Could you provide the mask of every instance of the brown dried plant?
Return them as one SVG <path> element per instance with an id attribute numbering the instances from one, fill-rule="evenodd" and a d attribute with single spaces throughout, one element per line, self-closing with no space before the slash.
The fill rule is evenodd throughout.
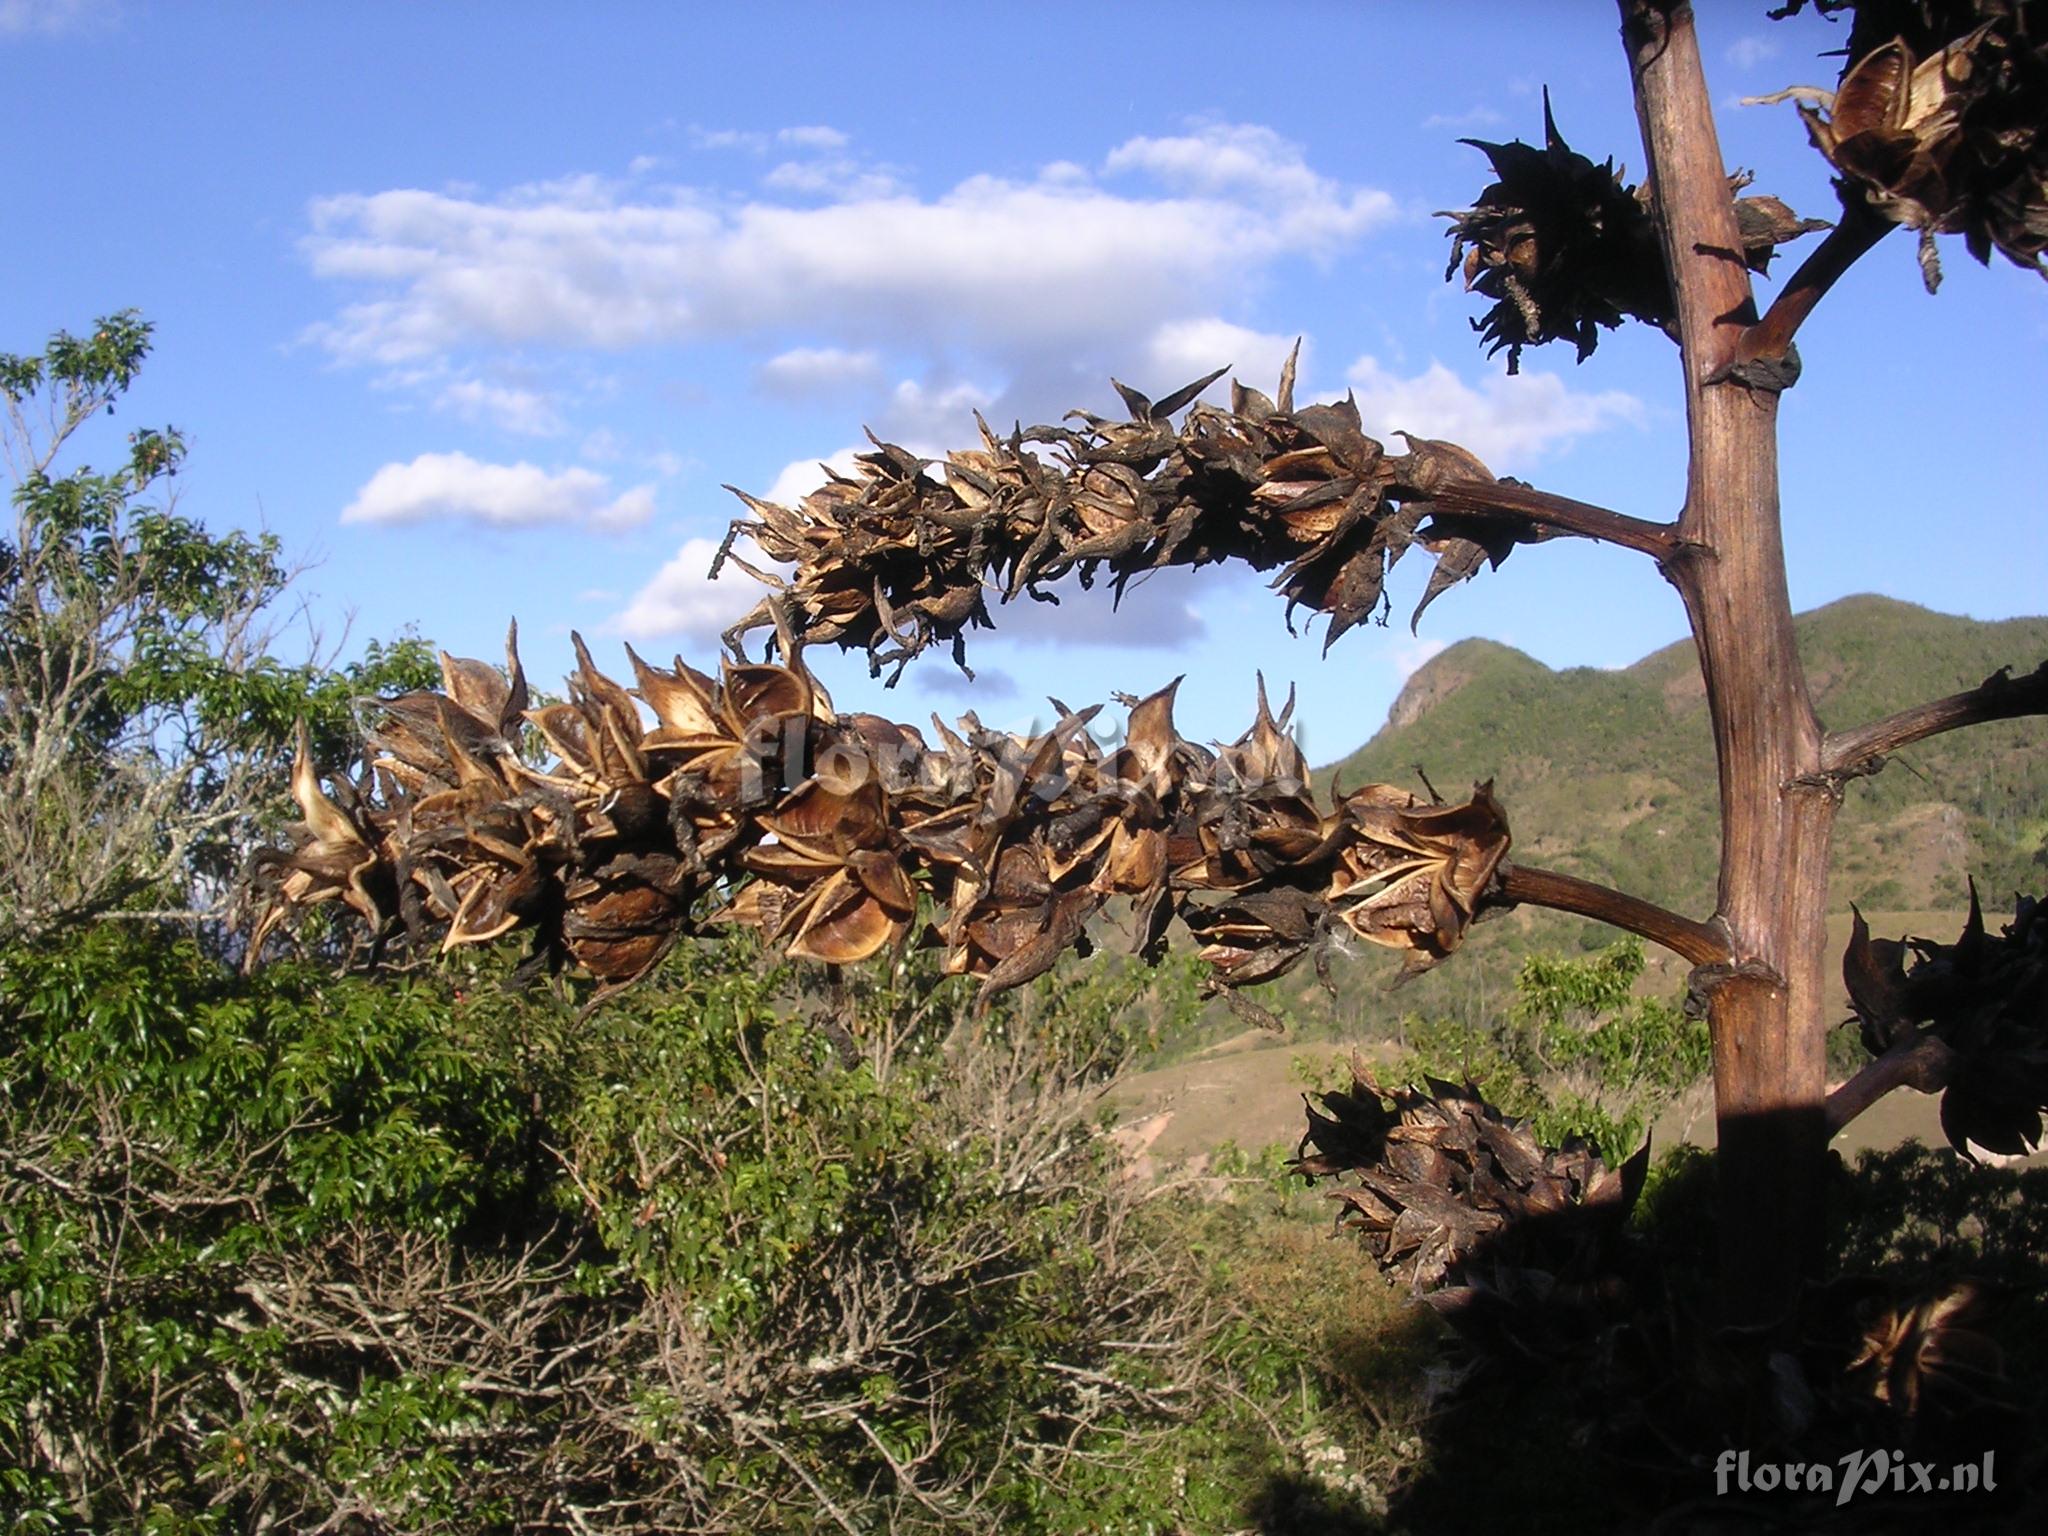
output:
<path id="1" fill-rule="evenodd" d="M 1507 372 L 1517 373 L 1522 348 L 1559 340 L 1573 341 L 1580 362 L 1594 352 L 1600 328 L 1615 329 L 1630 317 L 1675 333 L 1676 317 L 1667 269 L 1661 258 L 1649 184 L 1629 188 L 1611 159 L 1598 165 L 1570 148 L 1557 128 L 1545 90 L 1543 146 L 1464 139 L 1487 156 L 1497 176 L 1468 209 L 1449 213 L 1452 250 L 1446 278 L 1462 273 L 1465 289 L 1496 301 L 1486 315 L 1471 322 L 1491 353 L 1507 351 Z M 1754 196 L 1735 201 L 1745 264 L 1765 273 L 1778 245 L 1828 227 L 1824 221 L 1800 218 L 1776 197 Z M 1747 176 L 1729 177 L 1731 193 L 1748 184 Z"/>
<path id="2" fill-rule="evenodd" d="M 1844 201 L 1860 200 L 1884 220 L 1919 231 L 1923 276 L 1931 292 L 1941 280 L 1933 235 L 1960 232 L 1970 253 L 1983 264 L 1994 247 L 2016 264 L 2048 275 L 2041 258 L 2048 247 L 2048 9 L 2009 0 L 1889 0 L 1858 5 L 1842 77 L 1833 91 L 1797 85 L 1766 99 L 1795 101 L 1813 144 L 1842 176 Z M 1841 0 L 1817 0 L 1823 13 L 1842 9 Z M 1779 15 L 1799 10 L 1806 0 L 1792 0 Z"/>
<path id="3" fill-rule="evenodd" d="M 1325 1114 L 1308 1105 L 1308 1127 L 1292 1167 L 1307 1179 L 1357 1177 L 1329 1194 L 1342 1205 L 1339 1223 L 1356 1229 L 1381 1267 L 1404 1274 L 1419 1291 L 1434 1292 L 1433 1302 L 1454 1313 L 1465 1285 L 1481 1271 L 1505 1265 L 1583 1281 L 1602 1274 L 1648 1170 L 1648 1144 L 1622 1168 L 1612 1168 L 1582 1142 L 1551 1149 L 1539 1143 L 1528 1122 L 1504 1117 L 1469 1087 L 1432 1079 L 1427 1093 L 1379 1084 L 1368 1069 L 1355 1065 L 1352 1087 L 1322 1094 Z"/>
<path id="4" fill-rule="evenodd" d="M 881 441 L 792 509 L 736 492 L 753 514 L 734 523 L 721 554 L 776 590 L 727 634 L 730 641 L 772 624 L 778 603 L 801 638 L 866 649 L 874 671 L 901 665 L 933 644 L 950 643 L 963 667 L 966 630 L 991 626 L 985 594 L 1057 601 L 1042 585 L 1073 572 L 1085 587 L 1103 573 L 1120 597 L 1130 581 L 1156 569 L 1238 560 L 1268 571 L 1289 605 L 1327 616 L 1325 645 L 1383 610 L 1386 573 L 1417 542 L 1441 557 L 1416 615 L 1446 587 L 1472 574 L 1483 554 L 1501 560 L 1508 545 L 1479 546 L 1459 529 L 1422 527 L 1436 492 L 1457 482 L 1494 483 L 1478 457 L 1453 444 L 1408 437 L 1406 453 L 1392 453 L 1364 432 L 1355 400 L 1294 406 L 1295 358 L 1289 358 L 1275 398 L 1234 383 L 1228 410 L 1196 400 L 1226 370 L 1218 370 L 1156 401 L 1118 382 L 1130 419 L 1118 423 L 1082 410 L 1067 415 L 1076 425 L 1019 427 L 1002 437 L 981 420 L 981 445 L 932 462 Z M 729 552 L 740 537 L 792 573 L 782 577 Z M 1171 417 L 1192 405 L 1178 429 Z"/>
<path id="5" fill-rule="evenodd" d="M 680 661 L 662 670 L 628 651 L 639 686 L 631 692 L 597 670 L 580 638 L 566 702 L 530 709 L 513 634 L 505 671 L 444 655 L 444 686 L 383 702 L 363 775 L 320 784 L 302 741 L 292 783 L 303 817 L 291 848 L 260 857 L 252 884 L 251 960 L 281 923 L 311 907 L 338 902 L 380 934 L 450 948 L 533 929 L 537 958 L 577 964 L 609 988 L 640 977 L 677 937 L 723 923 L 753 927 L 795 959 L 852 964 L 913 937 L 944 947 L 946 971 L 980 977 L 991 992 L 1028 982 L 1076 946 L 1112 897 L 1131 900 L 1137 949 L 1155 953 L 1175 913 L 1197 936 L 1221 988 L 1272 980 L 1341 933 L 1399 950 L 1415 968 L 1455 950 L 1491 888 L 1510 840 L 1505 815 L 1483 785 L 1465 805 L 1438 805 L 1380 783 L 1339 793 L 1325 810 L 1310 791 L 1306 761 L 1261 691 L 1255 724 L 1239 741 L 1212 752 L 1179 736 L 1171 715 L 1175 684 L 1131 705 L 1123 744 L 1106 751 L 1087 730 L 1098 709 L 1068 711 L 1036 737 L 987 730 L 971 713 L 954 729 L 935 719 L 936 747 L 913 727 L 835 710 L 785 627 L 783 664 L 724 663 L 717 679 Z"/>

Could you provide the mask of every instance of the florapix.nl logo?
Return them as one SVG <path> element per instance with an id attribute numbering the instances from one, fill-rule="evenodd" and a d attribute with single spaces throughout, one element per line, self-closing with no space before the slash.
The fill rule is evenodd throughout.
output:
<path id="1" fill-rule="evenodd" d="M 1901 1451 L 1880 1449 L 1850 1451 L 1833 1462 L 1753 1462 L 1749 1451 L 1722 1450 L 1715 1464 L 1715 1493 L 1833 1493 L 1836 1505 L 1845 1505 L 1858 1496 L 1988 1492 L 1995 1490 L 1994 1452 L 1988 1450 L 1976 1461 L 1948 1464 L 1909 1460 Z"/>

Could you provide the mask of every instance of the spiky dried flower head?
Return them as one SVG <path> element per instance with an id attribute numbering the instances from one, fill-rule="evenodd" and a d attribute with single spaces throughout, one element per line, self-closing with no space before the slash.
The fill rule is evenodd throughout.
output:
<path id="1" fill-rule="evenodd" d="M 1197 402 L 1222 369 L 1156 400 L 1118 383 L 1129 418 L 1120 422 L 1077 410 L 1061 425 L 1021 426 L 1002 436 L 981 421 L 981 445 L 930 461 L 883 441 L 791 508 L 737 492 L 750 514 L 734 522 L 722 554 L 776 590 L 727 634 L 734 646 L 783 611 L 799 639 L 865 649 L 877 674 L 935 645 L 950 646 L 963 666 L 966 632 L 991 625 L 988 599 L 1058 601 L 1048 585 L 1071 574 L 1085 587 L 1104 577 L 1120 597 L 1131 581 L 1160 568 L 1240 560 L 1268 572 L 1289 606 L 1327 617 L 1326 647 L 1351 627 L 1384 614 L 1386 573 L 1417 542 L 1441 558 L 1424 602 L 1473 571 L 1485 550 L 1422 526 L 1436 492 L 1453 483 L 1495 479 L 1478 457 L 1455 445 L 1405 437 L 1407 452 L 1394 452 L 1364 432 L 1355 400 L 1295 406 L 1295 358 L 1289 359 L 1274 397 L 1234 383 L 1228 410 Z M 760 568 L 732 549 L 742 539 L 785 572 Z"/>
<path id="2" fill-rule="evenodd" d="M 1953 1066 L 1941 1097 L 1940 1122 L 1953 1148 L 1974 1160 L 1977 1149 L 2004 1156 L 2026 1155 L 2041 1146 L 2048 1109 L 2048 910 L 2037 898 L 2018 897 L 2013 920 L 1995 936 L 1986 930 L 1973 882 L 1970 912 L 1961 936 L 1951 945 L 1916 937 L 1902 941 L 1873 938 L 1859 911 L 1843 959 L 1843 975 L 1865 1046 L 1875 1056 L 1909 1048 L 1925 1037 L 1939 1039 L 1953 1055 Z"/>
<path id="3" fill-rule="evenodd" d="M 1484 1268 L 1532 1269 L 1555 1276 L 1595 1274 L 1634 1203 L 1647 1169 L 1648 1144 L 1622 1168 L 1610 1168 L 1583 1142 L 1547 1149 L 1527 1122 L 1505 1117 L 1469 1086 L 1429 1079 L 1426 1091 L 1381 1085 L 1364 1066 L 1355 1065 L 1352 1088 L 1320 1095 L 1326 1114 L 1307 1104 L 1308 1126 L 1292 1166 L 1307 1179 L 1356 1177 L 1328 1195 L 1342 1207 L 1339 1222 L 1356 1230 L 1381 1268 L 1401 1271 L 1420 1292 L 1452 1288 L 1444 1304 L 1456 1307 L 1457 1291 Z"/>
<path id="4" fill-rule="evenodd" d="M 1629 317 L 1669 330 L 1675 323 L 1670 284 L 1651 208 L 1650 189 L 1626 186 L 1612 159 L 1597 164 L 1569 147 L 1557 128 L 1545 91 L 1543 146 L 1464 139 L 1487 156 L 1497 176 L 1468 209 L 1440 215 L 1451 220 L 1452 252 L 1445 278 L 1462 273 L 1466 289 L 1495 301 L 1485 315 L 1472 321 L 1492 354 L 1507 350 L 1509 374 L 1517 372 L 1522 348 L 1561 340 L 1573 342 L 1580 362 L 1596 349 L 1600 328 L 1617 329 Z M 1736 203 L 1745 259 L 1754 270 L 1765 271 L 1777 245 L 1827 225 L 1800 218 L 1776 198 L 1754 197 Z M 1732 177 L 1731 193 L 1747 182 Z"/>
<path id="5" fill-rule="evenodd" d="M 1859 198 L 1885 218 L 1920 232 L 1922 275 L 1930 292 L 1941 278 L 1933 235 L 1959 232 L 1973 257 L 1986 264 L 1994 247 L 2016 264 L 2048 275 L 2042 254 L 2048 250 L 2048 5 L 2039 0 L 1863 0 L 1857 3 L 1843 71 L 1834 91 L 1796 85 L 1763 101 L 1794 100 L 1814 145 L 1841 175 L 1843 196 Z M 1817 9 L 1830 15 L 1848 7 L 1848 0 L 1818 0 Z M 1805 0 L 1793 0 L 1774 16 L 1796 13 Z"/>
<path id="6" fill-rule="evenodd" d="M 305 819 L 290 848 L 260 858 L 253 873 L 251 959 L 278 925 L 308 908 L 339 901 L 379 932 L 449 949 L 531 929 L 538 959 L 574 963 L 611 987 L 641 976 L 676 939 L 725 923 L 752 927 L 794 959 L 854 963 L 917 936 L 944 949 L 946 969 L 999 991 L 1043 974 L 1117 898 L 1132 905 L 1135 948 L 1155 956 L 1175 914 L 1198 938 L 1220 988 L 1276 978 L 1343 933 L 1399 951 L 1417 968 L 1452 952 L 1480 910 L 1510 841 L 1505 816 L 1484 785 L 1462 806 L 1435 805 L 1385 785 L 1364 785 L 1319 806 L 1288 728 L 1292 699 L 1275 716 L 1261 685 L 1256 722 L 1238 741 L 1212 751 L 1180 737 L 1171 714 L 1176 683 L 1131 704 L 1123 744 L 1106 750 L 1087 729 L 1098 709 L 1065 710 L 1048 731 L 1028 737 L 933 719 L 934 738 L 874 715 L 837 713 L 785 626 L 782 664 L 725 663 L 716 677 L 681 662 L 660 669 L 628 650 L 638 688 L 630 691 L 597 670 L 580 638 L 565 702 L 531 708 L 512 639 L 506 671 L 447 658 L 443 686 L 383 702 L 365 775 L 320 783 L 302 743 L 291 784 Z"/>

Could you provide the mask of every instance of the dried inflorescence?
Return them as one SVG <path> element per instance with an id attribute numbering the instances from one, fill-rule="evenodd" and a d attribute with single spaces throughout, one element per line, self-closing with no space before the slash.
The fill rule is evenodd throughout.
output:
<path id="1" fill-rule="evenodd" d="M 1980 264 L 1995 247 L 2016 264 L 2048 274 L 2041 257 L 2048 248 L 2048 5 L 2038 0 L 1867 0 L 1856 5 L 1845 68 L 1834 91 L 1796 86 L 1768 100 L 1794 99 L 1815 146 L 1844 177 L 1844 195 L 1860 198 L 1885 218 L 1921 232 L 1923 272 L 1930 292 L 1940 281 L 1933 235 L 1959 232 Z M 1846 0 L 1819 0 L 1823 13 L 1842 10 Z M 1780 15 L 1799 10 L 1804 0 L 1793 0 Z"/>
<path id="2" fill-rule="evenodd" d="M 1443 1307 L 1454 1312 L 1469 1283 L 1494 1270 L 1539 1271 L 1554 1278 L 1598 1276 L 1642 1185 L 1649 1145 L 1621 1168 L 1611 1168 L 1583 1142 L 1552 1150 L 1539 1144 L 1528 1122 L 1505 1118 L 1471 1088 L 1431 1079 L 1428 1093 L 1381 1086 L 1366 1069 L 1355 1068 L 1352 1088 L 1321 1095 L 1327 1115 L 1308 1105 L 1308 1127 L 1293 1167 L 1307 1178 L 1356 1176 L 1358 1182 L 1330 1192 L 1345 1208 L 1339 1220 L 1359 1231 L 1380 1266 L 1407 1274 L 1418 1291 L 1438 1293 Z"/>
<path id="3" fill-rule="evenodd" d="M 1950 1052 L 1940 1110 L 1942 1129 L 1955 1149 L 1973 1158 L 1972 1146 L 2000 1155 L 2030 1154 L 2041 1144 L 2048 1105 L 2048 919 L 2040 899 L 2020 897 L 2012 920 L 1996 937 L 1986 931 L 1973 884 L 1970 915 L 1957 942 L 1944 945 L 1925 939 L 1873 939 L 1859 911 L 1843 961 L 1844 977 L 1866 1048 L 1875 1056 L 1907 1051 L 1926 1040 L 1937 1040 Z"/>
<path id="4" fill-rule="evenodd" d="M 915 729 L 868 714 L 838 715 L 785 630 L 783 665 L 726 663 L 715 678 L 681 662 L 657 669 L 629 651 L 638 687 L 630 691 L 597 671 L 580 639 L 566 701 L 531 709 L 513 640 L 506 671 L 443 655 L 444 686 L 381 702 L 365 775 L 320 785 L 301 741 L 292 787 L 305 818 L 293 846 L 258 858 L 250 955 L 295 912 L 338 901 L 377 932 L 457 947 L 532 928 L 540 958 L 573 962 L 613 986 L 642 975 L 677 937 L 720 922 L 753 927 L 795 959 L 853 963 L 918 935 L 945 948 L 947 969 L 1001 990 L 1044 973 L 1116 896 L 1134 904 L 1137 949 L 1155 955 L 1175 914 L 1199 937 L 1221 987 L 1280 977 L 1339 931 L 1402 951 L 1412 966 L 1427 966 L 1457 947 L 1509 846 L 1506 818 L 1483 785 L 1465 805 L 1432 805 L 1386 785 L 1364 785 L 1318 807 L 1299 748 L 1261 690 L 1256 723 L 1238 742 L 1211 752 L 1175 731 L 1172 686 L 1132 704 L 1123 744 L 1105 749 L 1087 729 L 1098 708 L 1069 712 L 1035 738 L 934 721 L 936 746 Z"/>
<path id="5" fill-rule="evenodd" d="M 1424 601 L 1475 570 L 1483 550 L 1458 534 L 1422 528 L 1432 495 L 1451 484 L 1495 479 L 1475 456 L 1453 444 L 1407 438 L 1407 453 L 1391 453 L 1365 433 L 1354 400 L 1295 408 L 1292 358 L 1273 397 L 1234 383 L 1229 410 L 1194 403 L 1222 369 L 1154 401 L 1119 383 L 1129 420 L 1069 412 L 1073 426 L 1037 426 L 1000 436 L 981 422 L 981 445 L 934 462 L 883 442 L 792 508 L 770 504 L 736 491 L 753 515 L 734 522 L 725 554 L 778 592 L 736 625 L 729 639 L 774 624 L 778 604 L 801 638 L 868 650 L 873 670 L 901 664 L 933 644 L 950 644 L 962 664 L 968 628 L 990 626 L 985 593 L 1057 601 L 1043 585 L 1073 572 L 1085 587 L 1104 574 L 1119 595 L 1132 579 L 1159 568 L 1238 560 L 1279 573 L 1272 584 L 1296 607 L 1327 616 L 1326 643 L 1383 611 L 1386 573 L 1418 541 L 1444 556 Z M 728 551 L 742 536 L 789 575 L 760 570 Z M 1192 405 L 1178 429 L 1171 418 Z"/>
<path id="6" fill-rule="evenodd" d="M 1582 362 L 1597 346 L 1599 328 L 1615 329 L 1628 317 L 1668 329 L 1675 324 L 1671 289 L 1646 186 L 1628 188 L 1611 159 L 1598 165 L 1569 147 L 1557 130 L 1545 92 L 1543 146 L 1464 139 L 1487 155 L 1497 176 L 1469 209 L 1442 215 L 1452 220 L 1449 277 L 1462 271 L 1465 287 L 1495 301 L 1486 315 L 1471 322 L 1493 352 L 1508 351 L 1508 372 L 1517 373 L 1522 347 L 1569 339 Z M 1776 198 L 1759 196 L 1737 200 L 1738 223 L 1747 264 L 1761 273 L 1778 245 L 1827 226 L 1823 221 L 1801 219 Z M 1733 178 L 1731 192 L 1747 182 Z"/>
<path id="7" fill-rule="evenodd" d="M 1876 1402 L 1911 1420 L 1931 1410 L 1953 1412 L 2004 1399 L 2009 1391 L 2002 1351 L 1985 1327 L 1991 1299 L 1986 1287 L 1966 1280 L 1879 1311 L 1864 1323 L 1859 1349 L 1847 1368 L 1851 1382 Z"/>

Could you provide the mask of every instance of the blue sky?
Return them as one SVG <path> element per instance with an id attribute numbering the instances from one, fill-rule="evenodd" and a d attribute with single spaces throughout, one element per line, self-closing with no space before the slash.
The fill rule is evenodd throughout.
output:
<path id="1" fill-rule="evenodd" d="M 1614 16 L 1600 3 L 1178 5 L 159 5 L 0 0 L 0 199 L 10 226 L 0 348 L 19 351 L 126 305 L 156 322 L 158 352 L 114 431 L 169 420 L 193 440 L 180 505 L 213 526 L 269 527 L 309 569 L 302 585 L 328 635 L 387 636 L 409 622 L 454 652 L 493 657 L 514 614 L 537 682 L 565 670 L 573 626 L 624 673 L 622 645 L 709 662 L 720 627 L 753 598 L 740 575 L 708 586 L 702 568 L 737 505 L 719 486 L 800 490 L 807 465 L 859 445 L 862 425 L 927 453 L 970 442 L 976 406 L 998 423 L 1117 408 L 1111 373 L 1155 396 L 1224 363 L 1269 390 L 1287 346 L 1304 337 L 1303 395 L 1357 394 L 1367 425 L 1463 441 L 1499 472 L 1646 517 L 1671 514 L 1684 476 L 1674 348 L 1641 328 L 1610 335 L 1583 367 L 1555 347 L 1529 353 L 1512 381 L 1477 348 L 1434 211 L 1464 205 L 1488 177 L 1460 136 L 1538 138 L 1544 84 L 1575 148 L 1642 165 Z M 2038 402 L 2048 347 L 2048 285 L 2001 262 L 1984 271 L 1949 241 L 1941 296 L 1921 292 L 1910 236 L 1893 235 L 1838 288 L 1801 336 L 1807 374 L 1784 404 L 1785 517 L 1797 604 L 1873 590 L 1984 618 L 2048 609 Z M 1190 736 L 1230 737 L 1250 721 L 1254 672 L 1300 687 L 1309 755 L 1328 761 L 1375 730 L 1406 673 L 1445 642 L 1486 634 L 1558 665 L 1620 665 L 1685 632 L 1676 596 L 1635 556 L 1557 540 L 1448 595 L 1408 634 L 1423 562 L 1397 571 L 1391 626 L 1296 639 L 1253 573 L 1164 573 L 1125 600 L 1006 611 L 972 644 L 973 688 L 934 653 L 885 694 L 858 657 L 813 654 L 839 705 L 916 719 L 973 705 L 994 725 L 1186 674 L 1179 718 Z M 1701 21 L 1727 158 L 1808 215 L 1831 215 L 1827 175 L 1789 108 L 1741 107 L 1739 97 L 1833 80 L 1840 30 L 1813 17 L 1771 24 L 1764 4 L 1716 0 Z"/>

